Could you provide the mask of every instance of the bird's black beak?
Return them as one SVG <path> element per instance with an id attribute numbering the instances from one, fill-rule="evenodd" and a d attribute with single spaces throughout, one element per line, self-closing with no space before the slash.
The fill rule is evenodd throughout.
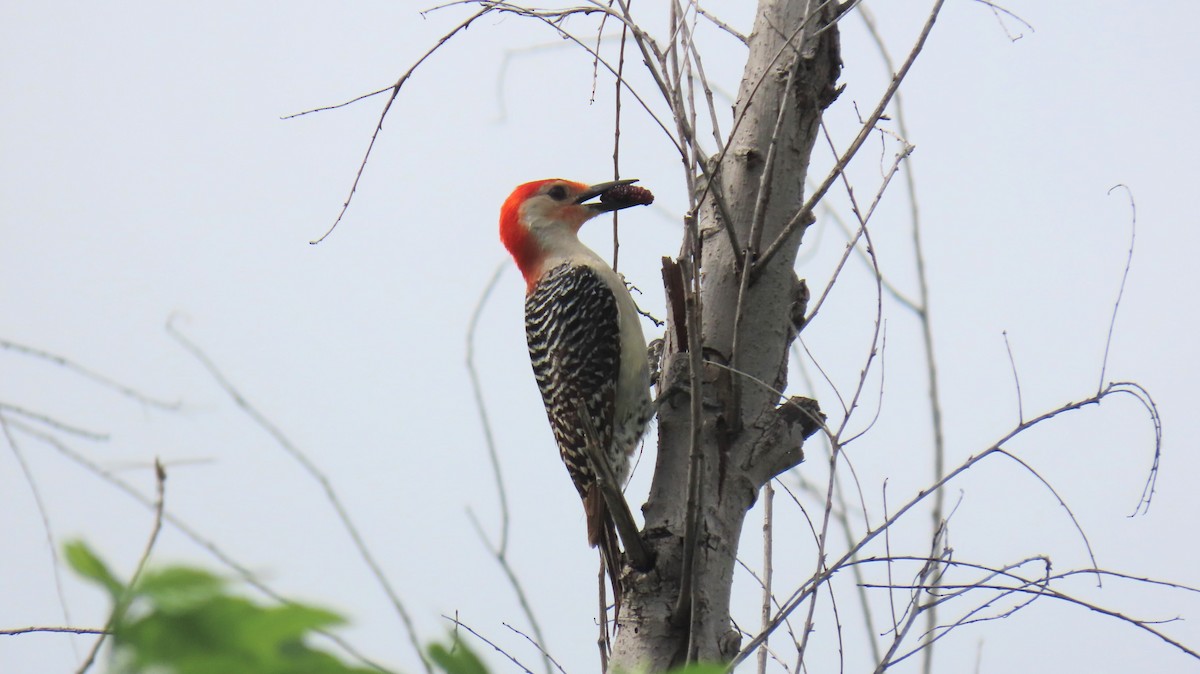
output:
<path id="1" fill-rule="evenodd" d="M 595 203 L 583 203 L 594 197 L 601 196 L 609 190 L 615 187 L 632 184 L 638 181 L 638 179 L 623 179 L 602 183 L 591 186 L 576 198 L 575 203 L 586 206 L 600 213 L 618 210 L 639 204 L 627 202 L 613 202 L 607 203 L 603 201 Z"/>

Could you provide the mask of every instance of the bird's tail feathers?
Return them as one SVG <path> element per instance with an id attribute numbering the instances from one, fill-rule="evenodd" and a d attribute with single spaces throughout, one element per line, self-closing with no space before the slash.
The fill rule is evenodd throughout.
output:
<path id="1" fill-rule="evenodd" d="M 621 552 L 614 522 L 605 500 L 598 485 L 593 484 L 588 490 L 584 500 L 585 512 L 587 523 L 589 545 L 599 548 L 612 587 L 614 602 L 614 624 L 620 612 L 622 593 L 620 580 L 621 564 Z"/>

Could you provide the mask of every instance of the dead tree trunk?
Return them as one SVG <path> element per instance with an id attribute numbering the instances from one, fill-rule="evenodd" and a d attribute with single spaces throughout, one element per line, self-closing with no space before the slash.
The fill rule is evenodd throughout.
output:
<path id="1" fill-rule="evenodd" d="M 616 670 L 657 672 L 688 660 L 728 661 L 737 655 L 741 639 L 730 623 L 730 594 L 737 548 L 745 517 L 765 482 L 802 461 L 802 440 L 814 430 L 812 401 L 782 401 L 778 392 L 786 387 L 788 352 L 807 293 L 792 268 L 810 213 L 802 213 L 804 181 L 823 110 L 835 99 L 840 60 L 835 6 L 811 0 L 762 0 L 749 44 L 749 55 L 734 112 L 735 127 L 722 154 L 710 161 L 698 209 L 692 215 L 697 234 L 685 243 L 679 259 L 684 272 L 683 297 L 676 288 L 669 317 L 659 389 L 668 395 L 660 410 L 657 466 L 644 512 L 644 537 L 657 559 L 650 572 L 625 569 L 625 594 L 610 666 Z M 794 219 L 799 223 L 764 266 L 756 260 Z M 693 394 L 699 390 L 699 440 L 693 449 Z M 688 543 L 688 508 L 695 514 L 694 544 Z M 698 308 L 700 316 L 684 321 L 683 310 Z M 687 322 L 702 329 L 688 342 Z M 685 291 L 695 280 L 698 296 Z M 689 500 L 689 469 L 695 471 Z M 694 382 L 691 366 L 702 363 Z M 691 557 L 690 579 L 683 565 Z"/>

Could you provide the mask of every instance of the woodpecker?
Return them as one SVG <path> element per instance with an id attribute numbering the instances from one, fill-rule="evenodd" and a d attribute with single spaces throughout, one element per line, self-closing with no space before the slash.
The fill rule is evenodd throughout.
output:
<path id="1" fill-rule="evenodd" d="M 526 280 L 526 334 L 532 366 L 560 454 L 584 505 L 589 545 L 599 548 L 611 581 L 618 612 L 620 604 L 620 550 L 612 518 L 585 453 L 585 431 L 578 413 L 581 402 L 590 416 L 619 488 L 629 476 L 631 456 L 651 415 L 647 350 L 636 306 L 623 280 L 601 257 L 578 240 L 577 232 L 584 223 L 600 214 L 653 201 L 651 193 L 624 180 L 592 185 L 549 178 L 518 186 L 501 206 L 500 237 Z"/>

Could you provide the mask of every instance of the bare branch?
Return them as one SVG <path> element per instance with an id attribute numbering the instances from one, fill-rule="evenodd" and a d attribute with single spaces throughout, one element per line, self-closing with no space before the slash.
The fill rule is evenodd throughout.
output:
<path id="1" fill-rule="evenodd" d="M 333 486 L 324 472 L 275 425 L 253 406 L 249 402 L 218 368 L 205 352 L 176 328 L 172 322 L 168 322 L 166 329 L 209 373 L 239 409 L 274 439 L 277 445 L 303 468 L 319 485 L 342 525 L 351 538 L 356 549 L 376 581 L 387 595 L 403 624 L 412 646 L 429 674 L 433 673 L 421 646 L 414 623 L 400 598 L 371 552 Z"/>
<path id="2" fill-rule="evenodd" d="M 16 420 L 8 420 L 11 428 L 46 443 L 67 458 L 148 508 L 154 509 L 156 505 L 154 500 L 64 443 L 60 439 L 37 428 Z M 180 518 L 164 510 L 163 519 L 195 544 L 208 552 L 222 564 L 235 572 L 243 581 L 269 598 L 289 605 L 293 602 L 263 582 L 246 566 L 240 563 Z M 346 652 L 364 664 L 382 672 L 391 673 L 389 669 L 373 661 L 338 634 L 319 628 L 316 632 L 336 644 Z"/>
<path id="3" fill-rule="evenodd" d="M 945 469 L 945 446 L 938 376 L 933 341 L 933 333 L 927 272 L 925 263 L 920 214 L 917 198 L 914 171 L 910 163 L 904 174 L 910 210 L 915 265 L 919 287 L 919 305 L 910 305 L 919 318 L 922 332 L 922 344 L 926 359 L 930 419 L 933 438 L 934 477 L 942 475 Z M 860 6 L 860 14 L 889 72 L 894 72 L 893 60 L 878 30 L 872 13 L 865 7 Z M 902 93 L 898 89 L 895 93 L 895 117 L 900 134 L 904 139 L 909 137 Z M 944 510 L 944 492 L 936 493 L 931 515 L 934 528 L 940 526 Z M 928 648 L 924 655 L 923 674 L 931 674 L 933 665 L 932 648 Z M 937 622 L 937 607 L 933 606 L 927 615 L 927 633 Z M 1024 421 L 1022 409 L 1019 421 Z"/>
<path id="4" fill-rule="evenodd" d="M 12 636 L 36 633 L 58 633 L 81 634 L 88 634 L 101 635 L 106 633 L 106 629 L 100 628 L 64 627 L 51 626 L 47 627 L 37 626 L 0 630 L 0 636 Z"/>
<path id="5" fill-rule="evenodd" d="M 763 571 L 761 580 L 762 590 L 761 629 L 766 629 L 770 622 L 772 602 L 774 598 L 771 589 L 773 574 L 772 560 L 773 556 L 773 508 L 774 490 L 772 485 L 769 481 L 764 487 L 762 496 L 763 512 L 763 522 L 762 526 L 763 540 Z M 765 674 L 768 654 L 768 641 L 764 640 L 758 654 L 757 674 Z"/>
<path id="6" fill-rule="evenodd" d="M 935 571 L 943 561 L 942 554 L 937 553 L 944 529 L 940 528 L 935 532 L 931 546 L 931 555 L 922 566 L 918 576 L 919 581 L 916 588 L 912 592 L 909 606 L 906 610 L 907 615 L 904 624 L 895 630 L 892 643 L 882 658 L 877 664 L 874 674 L 880 674 L 896 661 L 892 658 L 924 609 L 920 603 L 920 597 L 925 585 L 926 579 L 933 575 Z"/>
<path id="7" fill-rule="evenodd" d="M 895 75 L 873 112 L 861 128 L 859 133 L 815 192 L 811 195 L 804 205 L 788 222 L 772 244 L 766 249 L 754 266 L 764 268 L 796 231 L 811 215 L 813 209 L 858 151 L 877 123 L 923 48 L 945 0 L 935 0 L 934 5 L 918 38 L 906 61 Z"/>
<path id="8" fill-rule="evenodd" d="M 696 3 L 695 8 L 699 15 L 707 19 L 716 26 L 738 40 L 744 45 L 748 45 L 749 40 L 746 36 L 701 7 Z"/>
<path id="9" fill-rule="evenodd" d="M 1057 574 L 1046 573 L 1038 578 L 1026 578 L 1013 571 L 1032 561 L 1042 560 L 1048 570 L 1049 560 L 1043 557 L 1035 557 L 998 569 L 994 569 L 981 565 L 962 562 L 946 562 L 951 565 L 979 569 L 988 573 L 989 578 L 1000 577 L 1009 578 L 1016 582 L 1016 586 L 990 584 L 987 579 L 966 584 L 952 585 L 942 584 L 938 587 L 958 590 L 950 598 L 959 597 L 978 590 L 994 590 L 1002 593 L 973 609 L 962 618 L 949 625 L 943 625 L 936 628 L 939 633 L 934 640 L 940 639 L 958 626 L 1003 618 L 1028 605 L 1031 601 L 1026 601 L 997 615 L 988 617 L 972 617 L 1004 596 L 1016 594 L 1031 595 L 1031 600 L 1043 597 L 1059 600 L 1125 622 L 1149 633 L 1193 658 L 1200 659 L 1199 652 L 1155 629 L 1154 625 L 1172 622 L 1177 619 L 1156 621 L 1134 618 L 1117 611 L 1080 599 L 1055 588 L 1053 583 L 1073 575 L 1086 574 L 1090 575 L 1099 574 L 1154 585 L 1158 585 L 1193 592 L 1200 592 L 1198 588 L 1099 569 L 1077 569 Z M 927 647 L 923 645 L 890 662 L 896 664 Z M 928 590 L 930 586 L 914 585 L 906 589 Z M 858 563 L 885 561 L 877 559 L 868 559 Z M 925 561 L 919 558 L 901 558 L 916 561 Z"/>
<path id="10" fill-rule="evenodd" d="M 781 610 L 777 612 L 769 627 L 744 646 L 728 666 L 730 670 L 756 650 L 769 633 L 777 629 L 784 619 L 798 607 L 868 544 L 928 497 L 987 457 L 999 453 L 1006 453 L 1002 446 L 1030 428 L 1065 413 L 1099 403 L 1106 397 L 1120 393 L 1135 394 L 1126 384 L 1112 384 L 1099 394 L 1075 402 L 1067 403 L 1016 426 L 992 445 L 979 454 L 971 457 L 912 498 L 877 527 L 867 532 L 837 560 L 815 575 L 792 595 Z"/>
<path id="11" fill-rule="evenodd" d="M 618 55 L 618 61 L 616 77 L 614 84 L 614 127 L 613 150 L 613 175 L 614 181 L 620 179 L 620 140 L 621 118 L 621 94 L 624 77 L 625 51 L 628 34 L 628 25 L 623 23 Z M 613 247 L 612 266 L 614 271 L 618 270 L 619 248 L 619 233 L 618 229 L 619 217 L 619 211 L 614 210 L 612 215 Z M 599 35 L 596 51 L 599 52 Z M 613 0 L 610 0 L 609 4 L 610 8 Z"/>

